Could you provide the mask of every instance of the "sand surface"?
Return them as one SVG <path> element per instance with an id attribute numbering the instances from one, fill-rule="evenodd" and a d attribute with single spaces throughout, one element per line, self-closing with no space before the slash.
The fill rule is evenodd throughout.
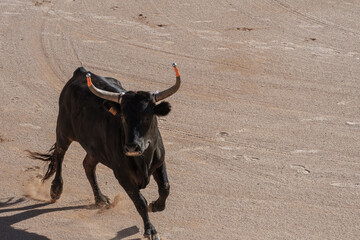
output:
<path id="1" fill-rule="evenodd" d="M 177 61 L 183 83 L 178 93 L 169 99 L 173 109 L 169 116 L 160 119 L 160 127 L 167 153 L 167 165 L 171 188 L 165 212 L 150 214 L 150 218 L 164 240 L 189 239 L 360 239 L 360 78 L 360 2 L 355 0 L 335 1 L 324 0 L 310 1 L 281 0 L 171 1 L 157 0 L 106 1 L 83 0 L 0 0 L 0 239 L 75 239 L 140 239 L 144 231 L 141 218 L 110 170 L 103 166 L 98 166 L 98 181 L 103 192 L 116 202 L 110 209 L 94 209 L 92 192 L 81 164 L 86 152 L 74 142 L 65 156 L 63 173 L 64 191 L 60 200 L 53 204 L 48 204 L 50 181 L 42 185 L 37 178 L 47 170 L 44 163 L 28 159 L 24 149 L 45 152 L 54 144 L 59 93 L 77 67 L 82 66 L 96 74 L 118 78 L 126 89 L 154 91 L 164 89 L 174 83 L 175 78 L 171 63 Z M 157 199 L 157 187 L 153 180 L 143 193 L 149 202 Z"/>

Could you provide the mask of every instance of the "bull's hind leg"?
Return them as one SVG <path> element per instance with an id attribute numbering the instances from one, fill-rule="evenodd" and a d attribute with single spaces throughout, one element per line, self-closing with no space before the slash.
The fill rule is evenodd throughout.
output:
<path id="1" fill-rule="evenodd" d="M 101 206 L 110 204 L 110 199 L 106 196 L 102 194 L 97 182 L 96 175 L 95 170 L 96 172 L 96 166 L 99 162 L 94 158 L 91 155 L 87 154 L 84 159 L 83 164 L 86 174 L 87 177 L 91 185 L 94 194 L 95 202 L 96 206 Z"/>
<path id="2" fill-rule="evenodd" d="M 62 169 L 62 165 L 65 153 L 70 143 L 62 144 L 58 141 L 55 146 L 54 155 L 53 154 L 56 172 L 54 180 L 52 182 L 50 193 L 51 198 L 54 202 L 58 199 L 59 199 L 62 193 L 63 189 Z"/>
<path id="3" fill-rule="evenodd" d="M 159 198 L 155 201 L 150 204 L 148 208 L 149 212 L 153 212 L 162 211 L 165 209 L 165 203 L 170 191 L 170 187 L 167 175 L 165 163 L 162 166 L 157 169 L 156 170 L 153 174 L 153 176 L 158 186 Z"/>

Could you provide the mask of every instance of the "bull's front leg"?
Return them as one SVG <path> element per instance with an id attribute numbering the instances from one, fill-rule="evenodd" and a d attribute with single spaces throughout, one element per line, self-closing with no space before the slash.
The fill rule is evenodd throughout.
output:
<path id="1" fill-rule="evenodd" d="M 154 178 L 157 183 L 158 187 L 159 198 L 155 201 L 150 204 L 148 208 L 149 212 L 155 212 L 162 211 L 165 209 L 166 201 L 167 197 L 169 196 L 170 188 L 166 170 L 166 166 L 164 162 L 163 165 L 154 171 L 153 176 Z"/>
<path id="2" fill-rule="evenodd" d="M 148 208 L 146 199 L 143 196 L 140 192 L 140 190 L 136 187 L 124 187 L 126 192 L 133 202 L 136 208 L 143 220 L 144 224 L 145 234 L 144 232 L 144 237 L 153 240 L 160 240 L 160 237 L 155 228 L 150 221 L 148 213 Z"/>

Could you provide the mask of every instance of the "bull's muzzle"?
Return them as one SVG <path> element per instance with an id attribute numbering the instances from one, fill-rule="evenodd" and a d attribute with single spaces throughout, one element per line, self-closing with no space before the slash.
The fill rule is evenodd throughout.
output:
<path id="1" fill-rule="evenodd" d="M 126 144 L 124 147 L 124 152 L 126 156 L 138 156 L 142 155 L 143 152 L 139 144 L 135 143 L 130 143 L 132 144 Z"/>

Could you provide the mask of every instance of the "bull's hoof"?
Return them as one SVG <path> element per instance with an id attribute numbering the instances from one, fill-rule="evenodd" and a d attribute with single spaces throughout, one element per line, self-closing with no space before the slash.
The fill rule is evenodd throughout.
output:
<path id="1" fill-rule="evenodd" d="M 160 237 L 153 225 L 149 222 L 149 223 L 145 225 L 145 231 L 144 236 L 146 239 L 155 240 L 160 240 Z"/>
<path id="2" fill-rule="evenodd" d="M 165 208 L 165 204 L 160 204 L 156 201 L 155 201 L 151 203 L 150 203 L 148 207 L 148 212 L 156 212 L 163 211 Z"/>
<path id="3" fill-rule="evenodd" d="M 95 204 L 97 207 L 101 207 L 106 206 L 111 204 L 111 202 L 109 198 L 107 196 L 103 195 L 100 195 L 96 197 L 95 200 Z"/>
<path id="4" fill-rule="evenodd" d="M 59 199 L 62 193 L 63 189 L 63 185 L 62 181 L 55 181 L 55 179 L 52 183 L 50 193 L 52 203 L 53 202 L 54 202 Z"/>
<path id="5" fill-rule="evenodd" d="M 160 238 L 159 234 L 155 233 L 157 234 L 147 235 L 149 234 L 144 234 L 144 236 L 146 239 L 155 240 L 160 240 Z"/>

